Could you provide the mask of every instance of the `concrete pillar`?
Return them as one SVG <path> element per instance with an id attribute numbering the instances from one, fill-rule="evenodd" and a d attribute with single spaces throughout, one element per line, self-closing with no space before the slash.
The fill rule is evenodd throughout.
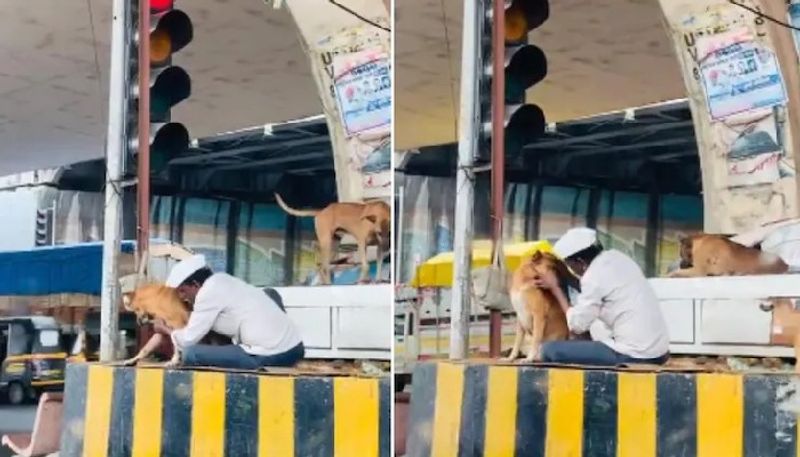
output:
<path id="1" fill-rule="evenodd" d="M 798 194 L 800 187 L 796 173 L 800 136 L 800 77 L 796 47 L 790 30 L 725 0 L 659 0 L 665 19 L 667 31 L 671 38 L 681 67 L 694 122 L 701 162 L 706 232 L 733 233 L 745 231 L 767 222 L 798 216 Z M 787 21 L 787 6 L 785 0 L 735 0 L 780 21 Z"/>
<path id="2" fill-rule="evenodd" d="M 389 82 L 391 57 L 390 32 L 382 28 L 390 28 L 388 11 L 383 0 L 348 0 L 339 2 L 365 20 L 327 1 L 313 0 L 285 0 L 285 4 L 294 18 L 310 61 L 331 134 L 339 201 L 356 201 L 367 198 L 391 199 L 391 148 L 390 143 L 391 121 L 391 86 Z M 358 80 L 361 71 L 349 72 L 350 68 L 368 68 L 369 77 Z M 343 122 L 341 100 L 349 98 L 346 118 L 348 123 Z M 342 75 L 349 75 L 350 83 L 342 86 Z M 377 74 L 381 69 L 389 70 L 384 79 Z M 389 113 L 388 122 L 381 122 L 385 113 Z M 376 23 L 377 27 L 367 21 Z"/>

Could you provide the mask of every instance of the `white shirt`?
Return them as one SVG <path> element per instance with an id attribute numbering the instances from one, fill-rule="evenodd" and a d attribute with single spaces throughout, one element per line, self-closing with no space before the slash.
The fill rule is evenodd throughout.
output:
<path id="1" fill-rule="evenodd" d="M 669 349 L 669 338 L 666 324 L 653 289 L 637 264 L 623 253 L 615 250 L 608 250 L 600 253 L 591 263 L 581 279 L 581 291 L 574 306 L 570 307 L 567 313 L 568 326 L 575 333 L 587 332 L 597 319 L 610 331 L 599 340 L 616 351 L 630 357 L 644 359 L 655 358 L 665 355 Z"/>
<path id="2" fill-rule="evenodd" d="M 250 354 L 267 356 L 285 352 L 301 342 L 299 333 L 289 318 L 264 291 L 228 274 L 218 273 L 208 278 L 198 292 L 186 327 L 172 332 L 172 340 L 176 347 L 183 348 L 196 344 L 211 330 L 228 337 Z"/>

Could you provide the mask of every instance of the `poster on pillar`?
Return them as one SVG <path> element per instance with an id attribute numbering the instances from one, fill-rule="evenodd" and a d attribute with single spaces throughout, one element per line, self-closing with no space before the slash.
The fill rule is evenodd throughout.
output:
<path id="1" fill-rule="evenodd" d="M 767 184 L 777 181 L 782 175 L 779 168 L 781 160 L 784 156 L 783 150 L 778 137 L 778 127 L 775 114 L 772 109 L 767 109 L 736 116 L 732 116 L 723 121 L 713 124 L 713 130 L 716 142 L 724 153 L 727 172 L 727 181 L 723 186 L 728 188 L 754 186 L 761 184 Z"/>
<path id="2" fill-rule="evenodd" d="M 712 119 L 719 120 L 740 113 L 785 104 L 786 96 L 777 60 L 772 52 L 756 43 L 747 28 L 739 28 L 729 32 L 700 38 L 697 42 L 697 49 L 700 60 L 700 71 L 706 94 L 706 101 Z"/>
<path id="3" fill-rule="evenodd" d="M 383 2 L 372 0 L 351 0 L 347 6 L 372 22 L 365 22 L 330 3 L 317 0 L 285 0 L 303 37 L 328 124 L 333 148 L 338 197 L 339 201 L 357 201 L 373 198 L 388 199 L 392 198 L 391 185 L 391 71 L 389 15 Z M 306 14 L 311 8 L 319 14 Z"/>
<path id="4" fill-rule="evenodd" d="M 798 148 L 797 113 L 790 108 L 797 103 L 797 56 L 790 31 L 774 26 L 748 7 L 778 17 L 783 14 L 774 10 L 781 5 L 745 0 L 739 0 L 746 8 L 726 0 L 659 0 L 682 71 L 694 123 L 702 176 L 702 192 L 704 204 L 704 230 L 711 233 L 738 233 L 750 230 L 761 224 L 797 215 L 797 187 L 795 173 L 795 152 Z"/>
<path id="5" fill-rule="evenodd" d="M 349 162 L 352 169 L 357 170 L 361 175 L 365 197 L 380 197 L 384 189 L 391 187 L 391 140 L 392 98 L 390 60 L 389 55 L 379 47 L 362 51 L 338 55 L 333 59 L 334 84 L 337 106 L 350 148 Z"/>

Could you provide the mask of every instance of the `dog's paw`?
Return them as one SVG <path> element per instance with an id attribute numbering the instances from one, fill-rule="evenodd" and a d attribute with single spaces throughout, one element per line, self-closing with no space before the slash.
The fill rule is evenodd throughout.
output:
<path id="1" fill-rule="evenodd" d="M 517 359 L 516 355 L 515 357 L 510 357 L 503 357 L 499 359 L 500 362 L 507 363 L 512 363 Z"/>
<path id="2" fill-rule="evenodd" d="M 124 366 L 133 366 L 137 365 L 140 359 L 138 357 L 134 357 L 123 361 L 122 364 Z"/>

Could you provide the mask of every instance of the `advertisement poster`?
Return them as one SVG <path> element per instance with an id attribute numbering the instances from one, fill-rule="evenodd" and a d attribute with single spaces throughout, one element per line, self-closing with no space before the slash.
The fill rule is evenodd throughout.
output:
<path id="1" fill-rule="evenodd" d="M 705 37 L 703 46 L 697 45 L 700 57 L 700 72 L 711 117 L 716 120 L 752 110 L 784 104 L 787 99 L 778 63 L 774 53 L 751 40 L 730 38 L 738 36 L 733 33 Z"/>
<path id="2" fill-rule="evenodd" d="M 765 109 L 745 117 L 740 115 L 736 123 L 720 123 L 715 126 L 715 131 L 717 144 L 721 146 L 724 154 L 727 173 L 727 182 L 725 187 L 743 187 L 775 182 L 781 177 L 780 164 L 783 157 L 783 150 L 777 138 L 777 127 L 774 114 L 771 109 Z"/>
<path id="3" fill-rule="evenodd" d="M 335 55 L 333 65 L 335 77 L 334 81 L 337 103 L 344 127 L 348 136 L 357 135 L 369 132 L 375 134 L 388 135 L 390 131 L 391 115 L 391 98 L 392 94 L 389 58 L 387 54 L 379 49 L 373 49 L 356 53 Z"/>

